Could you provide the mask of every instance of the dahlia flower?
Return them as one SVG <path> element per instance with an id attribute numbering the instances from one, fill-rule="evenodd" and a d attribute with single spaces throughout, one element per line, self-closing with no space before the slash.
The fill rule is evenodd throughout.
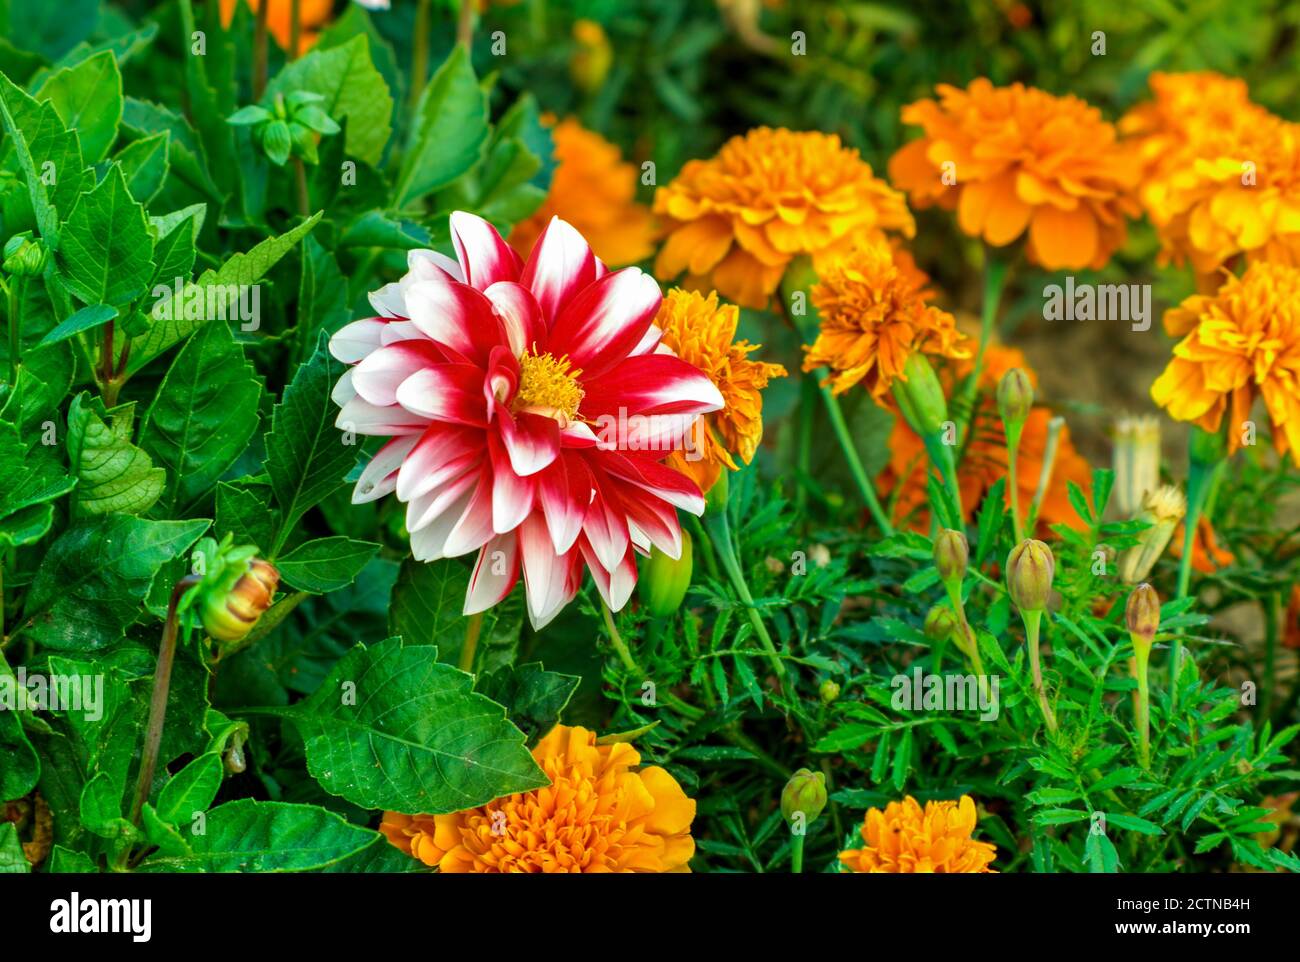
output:
<path id="1" fill-rule="evenodd" d="M 720 304 L 715 291 L 707 296 L 674 288 L 666 295 L 655 322 L 663 333 L 662 343 L 680 357 L 706 373 L 726 402 L 722 410 L 703 416 L 708 430 L 698 432 L 699 450 L 671 454 L 666 463 L 691 477 L 706 493 L 716 482 L 722 469 L 737 470 L 732 451 L 746 464 L 750 463 L 762 438 L 762 391 L 771 378 L 787 376 L 784 366 L 752 360 L 747 356 L 761 346 L 734 340 L 740 312 L 735 305 Z"/>
<path id="2" fill-rule="evenodd" d="M 836 395 L 861 382 L 876 401 L 885 397 L 900 376 L 909 357 L 915 353 L 960 359 L 970 356 L 951 314 L 926 303 L 932 293 L 924 288 L 929 279 L 908 260 L 899 261 L 887 242 L 866 242 L 822 271 L 810 297 L 819 314 L 820 328 L 815 344 L 807 348 L 802 370 L 811 371 L 824 366 L 830 369 L 830 383 Z"/>
<path id="3" fill-rule="evenodd" d="M 622 160 L 619 149 L 597 134 L 582 127 L 576 119 L 568 118 L 556 124 L 552 116 L 545 121 L 552 126 L 556 165 L 546 199 L 534 214 L 514 227 L 508 239 L 516 250 L 526 255 L 554 216 L 558 216 L 571 223 L 588 242 L 596 256 L 609 265 L 619 266 L 635 263 L 648 257 L 654 249 L 655 228 L 649 208 L 636 202 L 637 168 Z"/>
<path id="4" fill-rule="evenodd" d="M 695 482 L 659 462 L 682 445 L 697 415 L 721 409 L 724 400 L 706 374 L 660 347 L 660 332 L 652 323 L 662 299 L 657 283 L 635 267 L 609 273 L 572 225 L 553 218 L 525 263 L 485 220 L 459 211 L 450 217 L 457 262 L 433 251 L 411 251 L 407 275 L 370 295 L 378 316 L 348 323 L 329 342 L 333 356 L 352 366 L 334 388 L 339 427 L 390 439 L 362 471 L 352 498 L 356 504 L 394 493 L 405 505 L 413 557 L 426 561 L 478 552 L 464 607 L 466 615 L 482 611 L 506 597 L 522 569 L 530 619 L 538 629 L 550 621 L 579 590 L 584 563 L 606 603 L 616 611 L 628 600 L 637 576 L 634 551 L 647 552 L 652 544 L 674 559 L 682 548 L 676 508 L 702 514 L 704 500 Z"/>
<path id="5" fill-rule="evenodd" d="M 1130 194 L 1137 175 L 1127 149 L 1117 141 L 1115 130 L 1096 109 L 1074 96 L 1058 97 L 1018 83 L 998 88 L 982 77 L 962 89 L 939 84 L 939 100 L 924 99 L 903 108 L 902 121 L 923 127 L 925 136 L 902 147 L 889 162 L 890 179 L 921 209 L 933 205 L 957 210 L 960 230 L 998 247 L 1008 245 L 1028 231 L 1027 255 L 1047 270 L 1101 268 L 1126 239 L 1125 219 L 1139 211 Z"/>
<path id="6" fill-rule="evenodd" d="M 975 511 L 995 482 L 1008 476 L 1008 448 L 993 389 L 1008 370 L 1019 368 L 1027 373 L 1031 384 L 1037 387 L 1037 378 L 1019 349 L 992 343 L 986 349 L 978 389 L 979 394 L 958 473 L 961 502 L 969 511 Z M 908 519 L 916 530 L 929 530 L 926 452 L 923 441 L 901 417 L 896 419 L 890 436 L 890 460 L 875 482 L 882 498 L 892 499 L 894 521 Z M 1082 525 L 1068 498 L 1068 482 L 1087 488 L 1092 474 L 1089 465 L 1073 446 L 1067 426 L 1062 428 L 1058 438 L 1050 483 L 1037 514 L 1039 525 L 1063 524 Z M 1017 477 L 1020 504 L 1029 505 L 1035 496 L 1047 450 L 1052 411 L 1044 406 L 1032 407 L 1023 426 L 1017 457 Z M 948 394 L 973 368 L 973 361 L 962 360 L 941 366 L 938 375 Z M 1003 493 L 1010 506 L 1010 490 Z"/>
<path id="7" fill-rule="evenodd" d="M 501 798 L 480 807 L 447 815 L 408 815 L 386 812 L 379 829 L 396 847 L 444 873 L 531 873 L 686 872 L 695 847 L 690 832 L 696 806 L 666 769 L 655 766 L 639 768 L 640 755 L 630 743 L 598 744 L 594 733 L 583 728 L 558 725 L 533 748 L 533 756 L 552 781 L 545 787 Z"/>
<path id="8" fill-rule="evenodd" d="M 868 809 L 860 832 L 865 844 L 863 848 L 846 850 L 839 855 L 839 861 L 854 873 L 986 873 L 995 871 L 989 867 L 996 854 L 995 845 L 972 839 L 977 819 L 975 804 L 970 797 L 963 795 L 959 801 L 929 801 L 924 808 L 910 795 L 901 802 L 889 802 L 883 812 L 875 808 Z"/>
<path id="9" fill-rule="evenodd" d="M 809 254 L 817 271 L 860 240 L 883 238 L 886 230 L 912 236 L 915 224 L 902 196 L 873 175 L 871 167 L 834 135 L 761 127 L 729 140 L 713 159 L 688 161 L 676 179 L 656 192 L 653 210 L 665 220 L 669 235 L 655 262 L 655 274 L 667 281 L 686 273 L 685 286 L 694 289 L 714 288 L 723 296 L 745 307 L 765 308 L 792 259 Z"/>
<path id="10" fill-rule="evenodd" d="M 1240 278 L 1229 275 L 1216 294 L 1191 296 L 1180 305 L 1165 312 L 1164 325 L 1170 336 L 1182 337 L 1168 366 L 1151 387 L 1152 398 L 1174 418 L 1193 422 L 1211 434 L 1219 430 L 1226 413 L 1230 419 L 1227 434 L 1230 453 L 1241 447 L 1243 426 L 1257 397 L 1262 397 L 1272 422 L 1274 447 L 1283 456 L 1289 451 L 1300 465 L 1300 268 L 1257 261 Z"/>

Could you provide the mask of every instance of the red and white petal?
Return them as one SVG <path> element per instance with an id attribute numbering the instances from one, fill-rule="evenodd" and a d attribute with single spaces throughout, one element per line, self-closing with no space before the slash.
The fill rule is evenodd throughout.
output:
<path id="1" fill-rule="evenodd" d="M 515 398 L 521 373 L 519 362 L 507 346 L 493 348 L 488 360 L 487 373 L 484 384 L 484 393 L 489 421 L 498 416 L 508 418 L 509 412 L 507 405 Z"/>
<path id="2" fill-rule="evenodd" d="M 592 498 L 593 488 L 591 474 L 580 457 L 559 457 L 537 476 L 537 499 L 541 507 L 556 554 L 566 554 L 576 542 Z"/>
<path id="3" fill-rule="evenodd" d="M 629 458 L 612 452 L 601 455 L 601 466 L 616 482 L 625 482 L 650 493 L 669 504 L 698 516 L 702 514 L 705 506 L 704 497 L 696 483 L 681 473 L 658 462 L 643 458 Z"/>
<path id="4" fill-rule="evenodd" d="M 394 438 L 379 449 L 364 469 L 359 477 L 351 498 L 353 505 L 376 500 L 395 490 L 398 471 L 403 461 L 418 441 L 418 435 L 413 434 Z"/>
<path id="5" fill-rule="evenodd" d="M 410 411 L 398 405 L 388 406 L 374 405 L 359 396 L 353 398 L 343 405 L 335 421 L 335 426 L 341 430 L 369 436 L 389 436 L 419 434 L 428 427 L 428 418 Z"/>
<path id="6" fill-rule="evenodd" d="M 517 533 L 513 531 L 493 537 L 480 550 L 467 590 L 463 612 L 467 616 L 482 612 L 504 600 L 509 594 L 518 580 L 520 564 L 520 555 Z"/>
<path id="7" fill-rule="evenodd" d="M 410 376 L 397 387 L 396 394 L 397 403 L 408 411 L 428 419 L 481 427 L 487 425 L 486 404 L 483 394 L 484 373 L 481 369 L 469 364 L 443 364 L 421 369 Z"/>
<path id="8" fill-rule="evenodd" d="M 403 285 L 400 281 L 386 284 L 368 294 L 368 301 L 380 316 L 391 318 L 406 317 L 406 310 Z"/>
<path id="9" fill-rule="evenodd" d="M 484 455 L 483 434 L 480 430 L 435 421 L 424 431 L 400 467 L 396 492 L 399 500 L 408 501 L 420 496 L 460 474 L 471 464 L 477 465 Z"/>
<path id="10" fill-rule="evenodd" d="M 619 611 L 627 602 L 636 584 L 637 578 L 637 570 L 634 551 L 629 547 L 624 556 L 616 565 L 607 570 L 584 540 L 581 547 L 594 583 L 602 598 L 611 611 Z"/>
<path id="11" fill-rule="evenodd" d="M 654 278 L 633 267 L 612 273 L 583 289 L 564 307 L 552 326 L 546 349 L 555 356 L 567 356 L 575 368 L 581 370 L 583 381 L 597 378 L 624 359 L 641 343 L 659 308 L 663 296 Z"/>
<path id="12" fill-rule="evenodd" d="M 393 343 L 404 340 L 415 340 L 428 341 L 427 337 L 413 324 L 408 320 L 401 320 L 395 319 L 387 323 L 381 333 L 381 343 L 386 346 Z"/>
<path id="13" fill-rule="evenodd" d="M 477 550 L 494 535 L 492 513 L 492 485 L 490 469 L 485 463 L 473 487 L 470 500 L 461 518 L 449 533 L 442 552 L 448 557 L 456 557 Z"/>
<path id="14" fill-rule="evenodd" d="M 432 489 L 414 498 L 407 504 L 406 525 L 408 532 L 415 532 L 433 523 L 467 494 L 479 479 L 481 472 L 479 466 L 474 464 L 464 464 L 458 472 L 449 472 L 447 477 Z"/>
<path id="15" fill-rule="evenodd" d="M 547 334 L 547 326 L 540 307 L 529 289 L 514 281 L 503 281 L 492 284 L 483 292 L 491 303 L 506 333 L 510 348 L 517 358 L 532 348 L 537 353 L 545 347 Z"/>
<path id="16" fill-rule="evenodd" d="M 442 352 L 430 341 L 421 339 L 400 341 L 374 351 L 352 369 L 352 384 L 357 394 L 373 404 L 384 406 L 395 404 L 397 387 L 414 373 L 427 367 L 443 363 L 444 359 Z"/>
<path id="17" fill-rule="evenodd" d="M 423 333 L 437 343 L 455 352 L 466 360 L 479 365 L 485 364 L 491 348 L 508 342 L 501 323 L 493 312 L 492 305 L 483 294 L 469 286 L 443 276 L 417 282 L 407 291 L 406 300 L 411 322 Z"/>
<path id="18" fill-rule="evenodd" d="M 472 490 L 465 490 L 455 502 L 424 526 L 410 532 L 410 541 L 413 559 L 420 561 L 435 561 L 447 556 L 443 552 L 448 535 L 454 526 L 459 523 L 473 495 Z"/>
<path id="19" fill-rule="evenodd" d="M 561 430 L 561 447 L 579 449 L 596 447 L 599 440 L 589 425 L 581 421 L 572 421 Z"/>
<path id="20" fill-rule="evenodd" d="M 460 265 L 456 260 L 434 250 L 426 249 L 415 249 L 407 252 L 408 274 L 401 280 L 412 282 L 431 278 L 442 272 L 460 282 L 466 282 Z"/>
<path id="21" fill-rule="evenodd" d="M 536 242 L 519 279 L 521 284 L 530 289 L 548 322 L 551 326 L 564 307 L 580 292 L 596 280 L 596 260 L 588 244 L 578 231 L 566 222 L 554 216 Z"/>
<path id="22" fill-rule="evenodd" d="M 354 368 L 348 368 L 342 374 L 331 390 L 331 401 L 340 407 L 344 406 L 348 401 L 357 396 L 357 392 L 352 382 Z"/>
<path id="23" fill-rule="evenodd" d="M 633 535 L 633 540 L 644 553 L 648 553 L 648 546 L 653 545 L 674 561 L 680 558 L 682 547 L 681 530 L 675 507 L 665 501 L 655 498 L 646 498 L 630 492 L 623 496 L 622 500 L 628 515 L 629 528 Z M 638 533 L 644 537 L 637 539 Z"/>
<path id="24" fill-rule="evenodd" d="M 724 406 L 724 400 L 714 383 L 696 367 L 677 357 L 659 353 L 627 357 L 598 379 L 584 381 L 583 413 L 590 417 L 605 413 L 617 414 L 621 411 L 631 414 L 701 414 L 719 410 Z"/>
<path id="25" fill-rule="evenodd" d="M 531 476 L 551 464 L 560 452 L 560 429 L 558 423 L 552 418 L 523 411 L 512 416 L 508 413 L 502 413 L 496 420 L 497 428 L 509 455 L 510 463 L 516 473 L 522 477 Z"/>
<path id="26" fill-rule="evenodd" d="M 658 326 L 652 323 L 647 329 L 641 340 L 629 354 L 633 356 L 656 353 L 660 349 L 663 332 Z"/>
<path id="27" fill-rule="evenodd" d="M 576 592 L 581 579 L 574 577 L 574 562 L 581 559 L 572 551 L 568 557 L 557 555 L 542 519 L 534 513 L 517 529 L 519 540 L 529 620 L 538 631 L 553 619 Z"/>
<path id="28" fill-rule="evenodd" d="M 533 509 L 536 486 L 536 477 L 521 477 L 513 470 L 503 442 L 489 432 L 488 443 L 492 468 L 492 523 L 494 531 L 499 534 L 515 529 Z"/>
<path id="29" fill-rule="evenodd" d="M 614 568 L 626 552 L 630 543 L 630 533 L 627 525 L 626 514 L 612 484 L 593 472 L 593 496 L 583 521 L 583 535 L 602 565 L 609 569 Z"/>
<path id="30" fill-rule="evenodd" d="M 523 266 L 522 259 L 502 238 L 491 224 L 479 216 L 463 211 L 455 211 L 450 216 L 450 227 L 454 246 L 464 273 L 464 282 L 481 292 L 499 281 L 517 281 Z"/>
<path id="31" fill-rule="evenodd" d="M 329 339 L 329 352 L 338 360 L 347 364 L 357 363 L 381 346 L 382 333 L 387 324 L 378 318 L 368 318 L 347 323 Z"/>

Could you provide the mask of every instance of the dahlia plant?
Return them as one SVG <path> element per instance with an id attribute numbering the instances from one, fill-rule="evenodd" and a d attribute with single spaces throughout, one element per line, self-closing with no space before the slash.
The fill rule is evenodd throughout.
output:
<path id="1" fill-rule="evenodd" d="M 101 2 L 77 0 L 74 17 L 42 4 L 0 4 L 0 872 L 772 873 L 1291 872 L 1298 870 L 1300 578 L 1300 157 L 1291 74 L 1232 50 L 1200 63 L 1227 24 L 1212 10 L 1174 28 L 1143 21 L 1080 67 L 1090 26 L 1068 11 L 1043 25 L 1028 4 L 975 4 L 929 16 L 926 4 L 588 3 Z M 1147 285 L 1162 324 L 1116 317 L 1059 325 L 1039 299 L 1063 286 Z M 1295 34 L 1247 3 L 1262 49 L 1294 55 Z"/>

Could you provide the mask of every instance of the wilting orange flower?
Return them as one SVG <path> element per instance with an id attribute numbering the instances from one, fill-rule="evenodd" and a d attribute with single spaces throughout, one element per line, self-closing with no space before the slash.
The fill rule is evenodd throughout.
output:
<path id="1" fill-rule="evenodd" d="M 395 846 L 443 872 L 503 873 L 508 872 L 686 872 L 695 847 L 690 832 L 696 806 L 667 771 L 659 767 L 638 768 L 640 756 L 630 743 L 597 744 L 595 734 L 583 728 L 558 725 L 533 748 L 533 755 L 552 782 L 549 786 L 499 799 L 480 807 L 448 815 L 404 815 L 387 811 L 379 828 Z"/>
<path id="2" fill-rule="evenodd" d="M 1249 101 L 1244 82 L 1212 73 L 1154 74 L 1150 80 L 1155 100 L 1135 107 L 1121 122 L 1121 130 L 1132 137 L 1143 166 L 1141 199 L 1162 241 L 1161 259 L 1180 264 L 1188 260 L 1200 275 L 1210 275 L 1238 255 L 1300 265 L 1300 126 L 1286 121 Z"/>
<path id="3" fill-rule="evenodd" d="M 1198 572 L 1210 574 L 1235 562 L 1235 555 L 1230 551 L 1220 546 L 1209 518 L 1202 515 L 1198 520 L 1196 535 L 1193 540 L 1192 567 Z M 1185 524 L 1180 523 L 1173 534 L 1169 546 L 1170 555 L 1176 559 L 1181 559 L 1185 537 Z"/>
<path id="4" fill-rule="evenodd" d="M 677 178 L 656 193 L 654 211 L 666 220 L 670 233 L 655 263 L 655 273 L 665 281 L 686 273 L 685 287 L 715 290 L 745 307 L 765 308 L 792 258 L 809 254 L 818 272 L 859 240 L 884 237 L 883 231 L 899 231 L 910 237 L 915 225 L 902 196 L 876 177 L 855 150 L 844 147 L 837 135 L 760 127 L 728 141 L 713 159 L 688 161 Z"/>
<path id="5" fill-rule="evenodd" d="M 1059 97 L 1018 84 L 997 88 L 981 77 L 964 89 L 939 84 L 939 100 L 923 99 L 903 109 L 903 122 L 924 127 L 924 136 L 900 149 L 889 162 L 890 178 L 919 209 L 936 204 L 948 210 L 956 208 L 960 229 L 997 247 L 1012 243 L 1028 229 L 1028 257 L 1047 269 L 1102 267 L 1126 237 L 1125 219 L 1139 211 L 1130 194 L 1137 175 L 1127 149 L 1118 142 L 1114 127 L 1094 108 L 1074 96 Z"/>
<path id="6" fill-rule="evenodd" d="M 299 53 L 306 52 L 316 43 L 319 33 L 317 29 L 329 20 L 333 5 L 332 0 L 301 0 L 299 10 L 300 24 Z M 267 15 L 268 29 L 279 45 L 287 50 L 292 40 L 292 0 L 271 0 Z M 238 3 L 243 2 L 255 13 L 259 8 L 261 0 L 220 0 L 220 13 L 223 26 L 229 27 Z"/>
<path id="7" fill-rule="evenodd" d="M 806 372 L 824 366 L 831 370 L 830 382 L 835 393 L 842 393 L 861 381 L 874 399 L 884 399 L 912 353 L 951 358 L 968 358 L 964 335 L 957 330 L 952 315 L 926 302 L 933 293 L 925 288 L 928 279 L 908 258 L 899 260 L 884 240 L 866 242 L 824 269 L 810 296 L 820 315 L 820 329 L 815 343 L 807 348 L 803 368 Z"/>
<path id="8" fill-rule="evenodd" d="M 958 482 L 966 511 L 974 511 L 997 480 L 1008 476 L 1008 452 L 995 394 L 998 381 L 1012 367 L 1024 370 L 1036 388 L 1037 378 L 1019 349 L 991 343 L 986 349 L 970 436 L 958 467 Z M 875 483 L 883 501 L 893 500 L 893 520 L 900 523 L 907 518 L 918 531 L 928 527 L 927 458 L 923 441 L 901 418 L 896 418 L 890 440 L 890 461 Z M 1090 467 L 1071 442 L 1068 426 L 1061 426 L 1051 480 L 1039 509 L 1039 525 L 1065 523 L 1075 526 L 1082 524 L 1068 500 L 1068 481 L 1086 490 L 1090 482 Z M 1039 405 L 1031 410 L 1022 430 L 1017 463 L 1017 482 L 1020 504 L 1027 507 L 1036 493 L 1046 452 L 1052 411 Z M 973 369 L 973 360 L 944 365 L 938 373 L 947 394 Z M 1010 491 L 1004 493 L 1009 507 Z"/>
<path id="9" fill-rule="evenodd" d="M 883 813 L 875 808 L 868 809 L 860 832 L 865 844 L 863 848 L 844 851 L 839 854 L 839 861 L 854 873 L 987 873 L 995 871 L 989 867 L 997 852 L 994 844 L 972 839 L 977 820 L 976 807 L 970 796 L 963 795 L 959 801 L 929 801 L 924 808 L 910 795 L 901 802 L 889 802 Z"/>
<path id="10" fill-rule="evenodd" d="M 546 200 L 533 215 L 515 226 L 507 241 L 524 256 L 528 254 L 553 217 L 557 216 L 573 225 L 587 240 L 596 256 L 609 265 L 617 267 L 635 263 L 648 257 L 653 250 L 655 230 L 649 208 L 636 202 L 637 168 L 622 160 L 619 149 L 597 134 L 582 127 L 576 119 L 568 118 L 557 124 L 549 116 L 545 121 L 553 124 L 554 152 L 557 163 Z"/>
<path id="11" fill-rule="evenodd" d="M 1229 418 L 1228 437 L 1230 452 L 1242 446 L 1242 427 L 1256 398 L 1262 396 L 1272 422 L 1274 447 L 1283 456 L 1289 450 L 1300 465 L 1300 268 L 1257 261 L 1239 278 L 1230 275 L 1216 294 L 1191 296 L 1180 305 L 1167 311 L 1163 320 L 1168 333 L 1181 339 L 1168 366 L 1151 388 L 1152 398 L 1176 419 L 1194 422 L 1208 432 L 1218 431 L 1226 412 Z"/>
<path id="12" fill-rule="evenodd" d="M 773 377 L 787 376 L 784 366 L 751 360 L 747 356 L 761 346 L 734 340 L 740 312 L 735 305 L 720 304 L 715 291 L 707 296 L 674 288 L 665 297 L 654 323 L 663 331 L 662 344 L 710 377 L 726 402 L 722 410 L 703 416 L 707 430 L 692 433 L 700 447 L 688 455 L 674 452 L 664 463 L 690 476 L 704 492 L 710 490 L 724 467 L 737 471 L 732 451 L 746 464 L 751 462 L 763 433 L 761 391 Z"/>

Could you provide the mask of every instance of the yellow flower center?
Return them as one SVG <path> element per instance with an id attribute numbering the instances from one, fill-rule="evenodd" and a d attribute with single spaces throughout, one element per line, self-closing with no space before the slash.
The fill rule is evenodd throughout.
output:
<path id="1" fill-rule="evenodd" d="M 527 411 L 552 417 L 564 424 L 576 417 L 584 392 L 576 378 L 582 371 L 572 368 L 567 356 L 558 358 L 548 353 L 534 354 L 530 349 L 519 358 L 521 372 L 518 392 L 514 405 L 515 411 Z"/>

